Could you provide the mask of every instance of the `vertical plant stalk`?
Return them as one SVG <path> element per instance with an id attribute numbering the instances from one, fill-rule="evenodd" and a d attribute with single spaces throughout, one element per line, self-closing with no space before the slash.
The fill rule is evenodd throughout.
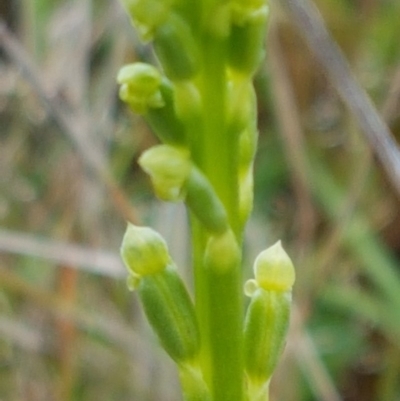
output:
<path id="1" fill-rule="evenodd" d="M 244 225 L 251 211 L 253 198 L 252 167 L 257 142 L 256 105 L 252 79 L 261 59 L 268 8 L 263 0 L 205 0 L 198 2 L 191 0 L 124 0 L 127 9 L 145 40 L 152 40 L 165 75 L 156 68 L 145 63 L 136 63 L 123 67 L 118 76 L 121 97 L 135 112 L 142 113 L 163 143 L 148 150 L 139 158 L 139 164 L 150 176 L 156 196 L 165 201 L 184 201 L 190 212 L 195 286 L 195 301 L 193 305 L 170 258 L 166 244 L 159 235 L 148 228 L 129 225 L 121 248 L 122 256 L 130 272 L 129 285 L 137 290 L 149 322 L 165 350 L 178 365 L 185 401 L 259 401 L 267 399 L 269 381 L 282 350 L 289 320 L 291 289 L 294 279 L 293 266 L 279 244 L 256 264 L 255 277 L 246 293 L 253 298 L 244 320 L 241 272 L 241 246 Z M 201 17 L 194 21 L 192 5 Z"/>
<path id="2" fill-rule="evenodd" d="M 209 235 L 203 226 L 196 223 L 192 217 L 192 234 L 195 259 L 195 268 L 196 306 L 203 343 L 202 358 L 203 370 L 215 401 L 243 400 L 242 316 L 242 298 L 240 261 L 225 273 L 216 273 L 211 269 L 207 269 L 204 265 L 205 246 Z M 239 226 L 237 157 L 238 137 L 228 133 L 226 127 L 226 100 L 227 92 L 226 61 L 227 45 L 225 40 L 214 36 L 207 30 L 207 25 L 202 35 L 201 57 L 203 69 L 201 74 L 199 87 L 203 105 L 202 116 L 205 132 L 198 141 L 191 144 L 193 154 L 197 155 L 196 161 L 209 180 L 227 212 L 229 223 L 240 242 Z M 204 2 L 203 13 L 206 22 L 217 2 Z"/>

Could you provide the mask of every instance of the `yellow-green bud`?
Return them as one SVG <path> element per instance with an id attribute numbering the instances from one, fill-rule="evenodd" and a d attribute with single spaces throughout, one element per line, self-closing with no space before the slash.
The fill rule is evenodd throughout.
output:
<path id="1" fill-rule="evenodd" d="M 129 223 L 122 242 L 121 249 L 121 256 L 129 272 L 136 278 L 130 283 L 134 287 L 133 281 L 137 283 L 136 277 L 151 275 L 164 270 L 170 261 L 170 257 L 166 243 L 162 237 L 155 231 L 148 227 L 140 227 Z"/>
<path id="2" fill-rule="evenodd" d="M 174 0 L 122 0 L 123 3 L 139 33 L 143 41 L 147 41 L 151 39 L 157 27 L 162 24 L 169 14 L 171 6 Z"/>
<path id="3" fill-rule="evenodd" d="M 139 163 L 145 172 L 149 174 L 156 194 L 160 199 L 170 201 L 177 201 L 183 199 L 185 195 L 185 184 L 191 170 L 192 165 L 188 150 L 168 145 L 157 145 L 144 152 L 139 159 Z"/>
<path id="4" fill-rule="evenodd" d="M 267 389 L 269 380 L 277 364 L 284 347 L 285 340 L 289 325 L 291 298 L 291 291 L 295 278 L 294 267 L 289 257 L 283 249 L 280 241 L 261 253 L 256 259 L 254 267 L 255 279 L 248 280 L 245 285 L 245 294 L 252 297 L 246 314 L 244 335 L 245 365 L 247 375 L 249 382 L 249 390 L 252 394 L 251 399 L 261 400 Z"/>
<path id="5" fill-rule="evenodd" d="M 254 143 L 257 137 L 256 109 L 257 105 L 255 92 L 252 82 L 247 79 L 243 79 L 234 74 L 231 74 L 228 97 L 229 105 L 228 113 L 227 128 L 233 135 L 248 136 L 247 132 L 250 128 L 252 130 L 249 134 Z M 240 164 L 241 162 L 241 155 L 240 157 Z"/>
<path id="6" fill-rule="evenodd" d="M 213 269 L 216 273 L 225 273 L 231 269 L 235 269 L 240 262 L 241 252 L 233 231 L 229 229 L 222 234 L 212 235 L 208 240 L 205 252 L 205 265 L 209 268 Z"/>
<path id="7" fill-rule="evenodd" d="M 164 102 L 160 91 L 160 87 L 162 78 L 158 70 L 149 64 L 137 62 L 139 63 L 130 64 L 123 67 L 120 70 L 116 81 L 121 85 L 119 93 L 121 100 L 122 100 L 129 104 L 132 109 L 139 114 L 143 114 L 147 112 L 149 108 L 159 108 L 164 106 Z"/>
<path id="8" fill-rule="evenodd" d="M 171 14 L 165 22 L 157 28 L 154 38 L 154 45 L 156 53 L 165 71 L 167 77 L 174 81 L 187 80 L 193 77 L 197 72 L 199 64 L 197 45 L 194 39 L 189 25 L 181 17 L 176 14 Z"/>
<path id="9" fill-rule="evenodd" d="M 229 62 L 231 67 L 236 71 L 245 76 L 252 76 L 257 69 L 264 55 L 263 45 L 266 29 L 265 25 L 268 15 L 268 6 L 263 6 L 255 10 L 243 10 L 238 11 L 233 14 L 233 24 L 231 30 L 229 41 Z"/>
<path id="10" fill-rule="evenodd" d="M 201 99 L 200 94 L 198 89 L 192 81 L 181 81 L 175 83 L 175 89 L 174 93 L 175 97 L 175 108 L 177 116 L 182 120 L 187 121 L 193 120 L 195 118 L 199 118 L 202 108 L 201 103 Z"/>
<path id="11" fill-rule="evenodd" d="M 259 254 L 254 263 L 254 270 L 255 278 L 259 286 L 260 287 L 266 290 L 277 291 L 290 291 L 295 281 L 295 270 L 291 260 L 283 248 L 280 241 Z"/>

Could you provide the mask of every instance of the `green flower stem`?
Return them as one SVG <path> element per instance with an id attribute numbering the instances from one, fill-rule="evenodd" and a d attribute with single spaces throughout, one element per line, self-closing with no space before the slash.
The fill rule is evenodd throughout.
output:
<path id="1" fill-rule="evenodd" d="M 223 273 L 205 267 L 203 258 L 209 234 L 194 218 L 192 224 L 195 271 L 196 305 L 203 346 L 201 360 L 205 379 L 210 387 L 213 401 L 243 401 L 242 307 L 241 278 L 239 260 L 237 265 Z M 240 230 L 238 192 L 237 155 L 238 151 L 238 138 L 228 134 L 226 127 L 226 104 L 227 84 L 225 67 L 226 43 L 224 39 L 204 30 L 202 40 L 202 67 L 199 86 L 203 108 L 204 134 L 191 143 L 191 151 L 195 162 L 207 177 L 225 207 L 230 225 L 240 243 Z M 203 5 L 210 10 L 216 2 L 208 1 Z"/>
<path id="2" fill-rule="evenodd" d="M 164 143 L 146 151 L 139 160 L 139 164 L 149 174 L 156 194 L 160 199 L 170 201 L 185 201 L 191 220 L 195 290 L 195 308 L 176 272 L 166 267 L 170 265 L 165 243 L 152 230 L 129 228 L 122 254 L 131 274 L 129 285 L 137 288 L 149 321 L 165 349 L 178 366 L 185 401 L 265 401 L 268 397 L 269 380 L 283 347 L 288 320 L 289 292 L 294 280 L 294 271 L 290 259 L 284 253 L 279 243 L 260 254 L 255 263 L 255 278 L 246 283 L 246 292 L 252 299 L 244 325 L 242 300 L 241 251 L 243 228 L 252 207 L 253 193 L 252 166 L 257 143 L 256 102 L 251 80 L 263 54 L 262 45 L 268 8 L 263 0 L 123 0 L 143 39 L 152 40 L 163 71 L 142 63 L 136 63 L 121 70 L 118 80 L 121 85 L 120 96 L 134 110 L 144 115 Z"/>

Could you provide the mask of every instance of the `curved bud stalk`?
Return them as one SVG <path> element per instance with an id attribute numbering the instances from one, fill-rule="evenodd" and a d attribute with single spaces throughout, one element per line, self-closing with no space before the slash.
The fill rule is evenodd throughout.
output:
<path id="1" fill-rule="evenodd" d="M 147 112 L 149 108 L 159 108 L 164 106 L 164 102 L 160 91 L 160 87 L 162 78 L 158 70 L 149 64 L 137 62 L 139 63 L 130 64 L 123 67 L 120 70 L 116 81 L 121 85 L 119 93 L 121 100 L 122 100 L 129 104 L 132 109 L 139 114 L 143 114 Z"/>
<path id="2" fill-rule="evenodd" d="M 157 335 L 164 349 L 174 361 L 180 364 L 194 360 L 196 358 L 200 348 L 200 342 L 198 326 L 193 305 L 185 286 L 174 267 L 171 264 L 162 271 L 156 274 L 142 277 L 137 288 L 145 313 L 150 324 Z"/>
<path id="3" fill-rule="evenodd" d="M 167 145 L 157 145 L 144 152 L 139 159 L 138 163 L 151 178 L 154 190 L 156 194 L 160 199 L 170 201 L 178 201 L 183 199 L 186 194 L 186 183 L 191 171 L 192 165 L 188 150 Z"/>
<path id="4" fill-rule="evenodd" d="M 251 296 L 251 301 L 246 314 L 244 335 L 245 365 L 248 383 L 249 400 L 260 400 L 268 390 L 268 383 L 283 351 L 290 320 L 291 292 L 295 277 L 294 267 L 289 257 L 283 249 L 279 240 L 279 242 L 261 253 L 256 259 L 254 266 L 255 279 L 248 280 L 245 285 L 245 294 Z"/>

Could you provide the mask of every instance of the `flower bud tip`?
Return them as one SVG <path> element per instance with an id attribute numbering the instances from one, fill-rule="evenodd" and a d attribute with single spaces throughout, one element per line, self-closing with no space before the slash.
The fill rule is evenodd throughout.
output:
<path id="1" fill-rule="evenodd" d="M 278 242 L 259 254 L 254 263 L 254 270 L 255 278 L 259 286 L 267 290 L 280 291 L 290 291 L 295 281 L 295 272 L 293 264 L 290 258 L 283 248 L 280 240 Z"/>
<path id="2" fill-rule="evenodd" d="M 129 282 L 130 287 L 134 287 L 136 282 L 138 277 L 156 273 L 163 270 L 170 263 L 170 258 L 167 246 L 163 238 L 155 231 L 148 227 L 140 227 L 129 223 L 122 242 L 121 249 L 121 255 L 128 271 L 137 279 Z"/>

